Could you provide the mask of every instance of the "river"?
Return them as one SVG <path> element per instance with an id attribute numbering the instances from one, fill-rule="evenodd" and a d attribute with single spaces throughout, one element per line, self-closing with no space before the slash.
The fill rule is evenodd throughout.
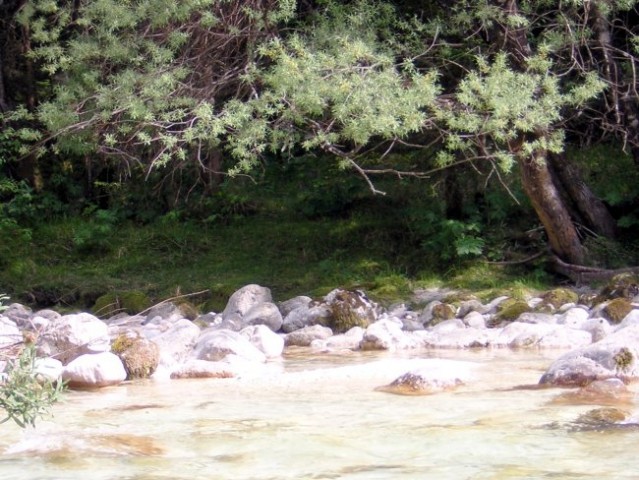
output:
<path id="1" fill-rule="evenodd" d="M 312 355 L 302 350 L 288 352 L 283 360 L 269 365 L 254 374 L 232 379 L 142 381 L 91 392 L 71 391 L 52 409 L 53 416 L 39 422 L 36 429 L 22 430 L 9 423 L 0 425 L 0 472 L 3 480 L 87 479 L 165 480 L 400 479 L 430 478 L 437 479 L 639 479 L 639 459 L 635 449 L 639 441 L 639 431 L 632 422 L 613 428 L 581 428 L 576 419 L 598 405 L 574 405 L 552 402 L 563 390 L 520 388 L 535 384 L 550 362 L 562 352 L 493 350 L 468 351 L 446 350 L 403 353 L 367 352 L 338 355 Z M 429 356 L 476 364 L 473 380 L 455 390 L 426 396 L 401 396 L 375 391 L 375 387 L 391 382 L 397 370 Z M 634 414 L 633 402 L 623 408 Z"/>

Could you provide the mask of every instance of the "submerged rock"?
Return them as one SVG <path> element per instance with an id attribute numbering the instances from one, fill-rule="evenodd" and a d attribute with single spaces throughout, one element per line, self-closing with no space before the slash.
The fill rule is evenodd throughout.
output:
<path id="1" fill-rule="evenodd" d="M 402 375 L 389 384 L 375 389 L 379 391 L 401 395 L 426 395 L 453 389 L 466 383 L 471 375 L 471 366 L 466 362 L 460 362 L 449 360 L 434 359 L 425 361 L 427 364 L 417 369 L 408 372 Z"/>
<path id="2" fill-rule="evenodd" d="M 634 401 L 634 395 L 621 380 L 614 378 L 594 381 L 586 386 L 573 391 L 563 392 L 552 400 L 552 403 L 579 405 L 631 405 Z"/>

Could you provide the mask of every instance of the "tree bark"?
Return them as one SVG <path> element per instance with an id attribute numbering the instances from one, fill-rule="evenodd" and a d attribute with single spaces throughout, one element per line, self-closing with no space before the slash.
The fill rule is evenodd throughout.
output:
<path id="1" fill-rule="evenodd" d="M 578 167 L 567 159 L 565 154 L 550 154 L 547 159 L 550 163 L 550 165 L 562 187 L 569 197 L 578 213 L 585 222 L 586 227 L 598 234 L 610 238 L 616 237 L 616 222 L 601 199 L 599 199 L 583 180 Z"/>
<path id="2" fill-rule="evenodd" d="M 554 182 L 552 172 L 547 161 L 548 151 L 538 151 L 527 157 L 518 156 L 518 161 L 523 188 L 529 199 L 546 232 L 550 248 L 558 257 L 572 264 L 583 264 L 586 258 L 585 251 L 573 222 L 568 208 Z M 522 27 L 517 28 L 504 23 L 497 28 L 496 38 L 499 43 L 499 48 L 507 52 L 514 67 L 521 71 L 526 71 L 528 59 L 532 56 L 532 50 L 529 43 L 526 29 Z M 493 0 L 494 5 L 502 9 L 507 17 L 519 15 L 520 11 L 517 0 Z M 520 139 L 510 147 L 515 154 L 524 140 L 523 133 Z M 541 138 L 549 132 L 536 132 L 532 135 Z"/>
<path id="3" fill-rule="evenodd" d="M 528 158 L 519 160 L 520 173 L 523 187 L 535 211 L 546 231 L 551 250 L 560 258 L 572 264 L 583 264 L 585 260 L 585 252 L 577 231 L 573 224 L 569 213 L 562 200 L 561 196 L 554 183 L 551 172 L 545 158 L 539 153 L 537 158 Z"/>

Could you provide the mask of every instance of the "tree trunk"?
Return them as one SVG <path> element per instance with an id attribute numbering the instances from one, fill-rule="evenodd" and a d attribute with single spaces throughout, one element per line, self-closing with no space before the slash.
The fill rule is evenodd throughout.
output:
<path id="1" fill-rule="evenodd" d="M 586 227 L 598 234 L 613 239 L 616 235 L 616 222 L 601 199 L 599 199 L 583 180 L 577 166 L 573 163 L 569 161 L 565 154 L 551 154 L 547 156 L 551 167 L 562 187 L 569 197 L 578 213 L 584 220 Z"/>
<path id="2" fill-rule="evenodd" d="M 558 189 L 553 180 L 553 176 L 547 161 L 547 151 L 538 151 L 532 155 L 524 157 L 518 156 L 518 161 L 523 188 L 546 232 L 551 250 L 561 259 L 572 264 L 583 264 L 585 260 L 585 251 L 573 222 L 569 211 Z M 496 27 L 496 38 L 498 47 L 507 52 L 514 67 L 521 71 L 526 71 L 528 60 L 533 53 L 529 43 L 526 29 L 522 27 L 515 27 L 509 24 L 503 24 Z M 515 16 L 520 14 L 518 0 L 493 0 L 493 4 L 504 11 L 507 17 Z M 513 143 L 511 150 L 515 153 L 519 151 L 520 143 L 524 140 L 523 136 L 518 141 Z M 541 137 L 548 134 L 548 132 L 537 132 L 533 135 Z"/>
<path id="3" fill-rule="evenodd" d="M 585 259 L 585 253 L 576 229 L 573 224 L 569 213 L 553 181 L 551 172 L 545 158 L 539 153 L 537 158 L 520 159 L 519 164 L 523 188 L 530 200 L 534 209 L 546 231 L 550 247 L 558 257 L 572 264 L 583 264 Z"/>

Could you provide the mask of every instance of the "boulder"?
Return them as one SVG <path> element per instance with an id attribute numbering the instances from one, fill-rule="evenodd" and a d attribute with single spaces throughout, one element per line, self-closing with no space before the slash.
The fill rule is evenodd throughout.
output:
<path id="1" fill-rule="evenodd" d="M 609 320 L 613 324 L 619 324 L 633 309 L 633 304 L 627 299 L 622 297 L 613 299 L 606 303 L 603 309 L 603 316 Z"/>
<path id="2" fill-rule="evenodd" d="M 308 307 L 312 300 L 309 296 L 298 296 L 280 303 L 279 306 L 279 310 L 284 318 L 291 312 L 296 309 L 302 307 Z"/>
<path id="3" fill-rule="evenodd" d="M 264 362 L 266 359 L 266 355 L 259 350 L 248 340 L 237 332 L 229 330 L 206 330 L 202 332 L 194 348 L 193 356 L 198 359 L 212 361 L 218 361 L 222 360 L 229 355 L 235 355 L 244 359 L 256 362 Z"/>
<path id="4" fill-rule="evenodd" d="M 165 367 L 171 368 L 187 359 L 191 354 L 194 346 L 199 338 L 201 331 L 199 327 L 189 320 L 182 319 L 168 326 L 166 330 L 159 332 L 154 328 L 149 330 L 146 326 L 142 331 L 143 335 L 154 342 L 158 346 L 160 355 L 159 364 Z"/>
<path id="5" fill-rule="evenodd" d="M 360 327 L 354 327 L 342 334 L 334 335 L 324 339 L 316 339 L 311 342 L 310 345 L 314 350 L 325 351 L 325 352 L 345 350 L 358 350 L 364 335 L 364 329 Z M 292 335 L 298 332 L 294 332 Z"/>
<path id="6" fill-rule="evenodd" d="M 67 382 L 68 386 L 73 389 L 92 388 L 97 388 L 119 384 L 126 379 L 127 375 L 126 371 L 120 359 L 114 354 L 110 352 L 104 352 L 93 354 L 84 354 L 77 357 L 66 365 L 62 372 L 62 379 Z"/>
<path id="7" fill-rule="evenodd" d="M 166 303 L 161 303 L 153 307 L 146 312 L 144 324 L 160 324 L 164 323 L 173 324 L 187 317 L 180 306 L 172 302 L 164 302 Z"/>
<path id="8" fill-rule="evenodd" d="M 409 336 L 402 331 L 402 323 L 388 319 L 384 319 L 376 322 L 370 325 L 365 331 L 360 346 L 361 350 L 399 350 L 413 348 L 421 346 L 420 342 L 413 336 Z"/>
<path id="9" fill-rule="evenodd" d="M 23 338 L 22 334 L 20 330 L 14 321 L 9 318 L 4 316 L 0 316 L 0 348 L 2 348 L 18 344 L 22 342 Z"/>
<path id="10" fill-rule="evenodd" d="M 136 331 L 129 331 L 119 335 L 113 342 L 111 348 L 112 353 L 115 353 L 121 360 L 126 370 L 128 379 L 147 378 L 151 376 L 158 367 L 160 354 L 158 345 L 152 341 L 146 338 Z"/>
<path id="11" fill-rule="evenodd" d="M 32 310 L 28 307 L 18 303 L 12 303 L 2 312 L 2 316 L 6 317 L 15 323 L 20 328 L 27 328 L 30 319 L 32 315 Z"/>
<path id="12" fill-rule="evenodd" d="M 518 321 L 514 321 L 499 330 L 493 341 L 492 346 L 499 347 L 524 348 L 536 346 L 541 339 L 546 335 L 552 332 L 556 329 L 555 325 L 543 323 L 527 323 Z"/>
<path id="13" fill-rule="evenodd" d="M 108 352 L 110 348 L 110 339 L 107 324 L 89 313 L 80 313 L 62 316 L 50 322 L 46 329 L 41 332 L 37 339 L 38 356 L 51 356 L 58 359 L 65 365 L 81 355 L 95 353 Z"/>
<path id="14" fill-rule="evenodd" d="M 329 306 L 323 303 L 319 304 L 314 302 L 306 306 L 304 306 L 297 308 L 289 313 L 283 320 L 282 331 L 289 333 L 307 326 L 316 325 L 322 325 L 326 326 L 329 324 L 332 314 Z"/>
<path id="15" fill-rule="evenodd" d="M 577 293 L 572 290 L 565 288 L 556 288 L 545 293 L 541 298 L 542 304 L 550 306 L 552 310 L 556 310 L 566 304 L 573 303 L 573 304 L 577 302 L 579 297 Z"/>
<path id="16" fill-rule="evenodd" d="M 242 320 L 243 326 L 263 325 L 267 326 L 272 332 L 278 332 L 282 326 L 283 322 L 282 315 L 276 305 L 270 302 L 266 302 L 255 305 L 247 311 Z"/>
<path id="17" fill-rule="evenodd" d="M 584 386 L 596 380 L 604 380 L 610 378 L 617 378 L 625 381 L 629 381 L 639 378 L 639 364 L 637 360 L 639 353 L 639 326 L 633 325 L 614 332 L 597 342 L 585 347 L 573 350 L 558 358 L 541 377 L 540 384 L 558 386 Z"/>
<path id="18" fill-rule="evenodd" d="M 568 309 L 562 313 L 557 317 L 557 323 L 561 325 L 565 325 L 574 328 L 580 329 L 588 321 L 589 317 L 589 311 L 583 308 L 579 307 L 574 307 Z"/>
<path id="19" fill-rule="evenodd" d="M 259 324 L 247 327 L 238 332 L 269 359 L 280 357 L 283 352 L 285 341 L 283 337 L 277 334 L 266 325 Z"/>
<path id="20" fill-rule="evenodd" d="M 326 339 L 332 336 L 333 332 L 330 328 L 320 325 L 310 325 L 288 333 L 285 337 L 285 342 L 286 346 L 301 346 L 303 347 L 311 345 L 313 341 Z"/>
<path id="21" fill-rule="evenodd" d="M 555 324 L 559 322 L 557 316 L 548 313 L 540 312 L 524 312 L 518 317 L 517 321 L 522 323 L 539 324 Z"/>
<path id="22" fill-rule="evenodd" d="M 635 325 L 639 324 L 639 309 L 633 309 L 624 317 L 618 327 L 619 328 L 624 328 L 631 325 Z"/>
<path id="23" fill-rule="evenodd" d="M 361 290 L 352 290 L 335 289 L 324 297 L 324 302 L 327 304 L 331 314 L 328 326 L 336 333 L 343 333 L 354 327 L 360 327 L 365 328 L 369 325 L 377 320 L 378 314 L 378 305 L 370 300 Z"/>
<path id="24" fill-rule="evenodd" d="M 491 345 L 499 330 L 492 329 L 471 327 L 459 328 L 448 328 L 434 329 L 423 331 L 417 331 L 412 333 L 413 337 L 417 339 L 419 345 L 430 348 L 462 349 L 469 348 L 487 347 Z"/>
<path id="25" fill-rule="evenodd" d="M 61 379 L 62 374 L 64 367 L 60 361 L 49 357 L 42 358 L 36 358 L 35 363 L 34 370 L 36 375 L 41 376 L 47 380 L 53 382 L 55 382 Z"/>
<path id="26" fill-rule="evenodd" d="M 468 327 L 470 327 L 478 329 L 482 329 L 486 328 L 486 321 L 483 315 L 477 311 L 473 310 L 464 315 L 462 319 L 463 323 Z"/>
<path id="27" fill-rule="evenodd" d="M 268 302 L 272 302 L 272 297 L 270 289 L 254 284 L 249 284 L 234 292 L 229 299 L 225 308 L 221 315 L 225 318 L 236 315 L 243 318 L 249 310 L 262 303 Z"/>

